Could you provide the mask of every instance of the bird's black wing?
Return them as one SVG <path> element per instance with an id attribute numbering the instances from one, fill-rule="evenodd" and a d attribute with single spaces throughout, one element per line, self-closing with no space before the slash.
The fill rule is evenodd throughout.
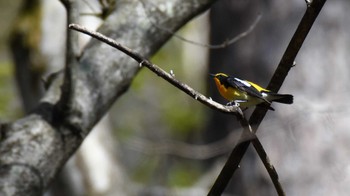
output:
<path id="1" fill-rule="evenodd" d="M 270 103 L 269 101 L 264 98 L 261 92 L 260 92 L 253 86 L 248 82 L 234 77 L 228 77 L 227 80 L 228 84 L 234 88 L 236 88 L 242 91 L 247 93 L 249 95 L 263 100 L 268 103 Z"/>

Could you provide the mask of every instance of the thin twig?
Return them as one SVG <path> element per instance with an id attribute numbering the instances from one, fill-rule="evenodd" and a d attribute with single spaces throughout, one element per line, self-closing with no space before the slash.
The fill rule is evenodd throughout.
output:
<path id="1" fill-rule="evenodd" d="M 214 101 L 210 98 L 208 98 L 202 94 L 198 92 L 186 84 L 181 82 L 174 77 L 174 75 L 170 74 L 163 70 L 159 67 L 149 62 L 148 60 L 132 50 L 120 44 L 112 39 L 107 37 L 100 33 L 93 31 L 89 30 L 82 26 L 77 24 L 69 24 L 69 28 L 83 33 L 91 36 L 117 49 L 121 51 L 132 58 L 138 62 L 141 67 L 146 67 L 173 85 L 200 102 L 209 107 L 220 111 L 225 113 L 240 114 L 237 116 L 242 116 L 243 114 L 240 108 L 236 106 L 225 106 Z"/>
<path id="2" fill-rule="evenodd" d="M 254 29 L 260 20 L 262 16 L 260 13 L 256 18 L 254 22 L 251 24 L 247 30 L 241 33 L 230 39 L 224 41 L 223 43 L 219 44 L 207 44 L 193 41 L 189 39 L 183 37 L 175 33 L 174 33 L 167 29 L 158 26 L 158 28 L 162 28 L 165 31 L 169 31 L 167 32 L 172 33 L 173 36 L 185 42 L 195 45 L 211 49 L 220 49 L 228 47 L 228 46 L 233 44 L 242 39 L 251 33 Z M 156 25 L 155 23 L 154 25 Z"/>
<path id="3" fill-rule="evenodd" d="M 174 32 L 173 31 L 159 25 L 153 21 L 149 19 L 149 20 L 152 24 L 152 25 L 161 30 L 170 34 L 174 37 L 178 38 L 178 39 L 183 41 L 194 45 L 211 49 L 221 49 L 233 44 L 242 39 L 251 33 L 262 18 L 262 14 L 258 14 L 256 18 L 252 24 L 251 24 L 247 30 L 239 34 L 232 38 L 225 40 L 223 43 L 219 44 L 208 44 L 192 41 L 194 40 L 188 39 Z M 145 1 L 141 0 L 140 1 L 144 9 L 144 11 L 147 16 L 149 15 L 147 11 L 147 9 L 145 9 Z M 154 8 L 159 10 L 157 6 L 154 6 Z M 151 2 L 146 2 L 149 3 Z M 151 17 L 146 17 L 149 18 Z"/>
<path id="4" fill-rule="evenodd" d="M 313 0 L 307 7 L 306 11 L 284 54 L 267 88 L 274 92 L 278 92 L 279 88 L 282 86 L 283 82 L 294 63 L 296 55 L 297 55 L 301 47 L 313 24 L 321 10 L 326 0 Z M 230 165 L 230 168 L 223 168 L 220 174 L 216 180 L 210 191 L 208 195 L 221 195 L 225 189 L 227 185 L 237 168 L 251 141 L 246 141 L 237 145 L 236 145 L 229 157 L 225 165 Z M 267 109 L 261 107 L 257 107 L 254 111 L 249 120 L 249 123 L 253 126 L 253 131 L 255 134 L 257 130 L 264 117 L 267 112 Z"/>
<path id="5" fill-rule="evenodd" d="M 280 195 L 285 195 L 284 191 L 280 182 L 279 181 L 278 173 L 275 169 L 275 167 L 271 164 L 270 159 L 267 154 L 263 146 L 253 130 L 252 129 L 250 125 L 248 120 L 245 118 L 239 119 L 241 124 L 244 128 L 243 132 L 240 138 L 240 141 L 246 143 L 252 142 L 252 143 L 254 147 L 265 167 L 273 183 L 277 193 Z M 247 131 L 249 131 L 249 133 L 248 134 L 253 136 L 251 140 L 249 140 L 243 139 L 247 137 Z M 227 160 L 226 164 L 230 164 Z"/>
<path id="6" fill-rule="evenodd" d="M 270 159 L 267 154 L 258 138 L 255 138 L 251 141 L 253 145 L 264 165 L 273 183 L 277 193 L 279 194 L 277 195 L 285 195 L 285 193 L 279 180 L 278 174 L 274 166 L 271 164 Z"/>

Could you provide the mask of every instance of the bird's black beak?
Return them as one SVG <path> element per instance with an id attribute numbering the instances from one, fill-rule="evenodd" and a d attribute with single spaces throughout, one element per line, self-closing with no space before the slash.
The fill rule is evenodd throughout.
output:
<path id="1" fill-rule="evenodd" d="M 211 77 L 215 77 L 217 75 L 215 74 L 209 74 Z"/>

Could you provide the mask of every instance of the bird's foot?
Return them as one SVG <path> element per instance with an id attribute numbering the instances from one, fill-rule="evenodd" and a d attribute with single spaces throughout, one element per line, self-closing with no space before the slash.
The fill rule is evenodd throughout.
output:
<path id="1" fill-rule="evenodd" d="M 228 106 L 234 106 L 239 107 L 240 105 L 240 103 L 238 101 L 234 100 L 229 102 L 225 105 Z"/>

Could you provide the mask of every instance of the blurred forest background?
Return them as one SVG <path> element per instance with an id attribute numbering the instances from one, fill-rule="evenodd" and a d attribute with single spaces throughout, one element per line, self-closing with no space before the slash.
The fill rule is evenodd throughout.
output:
<path id="1" fill-rule="evenodd" d="M 211 187 L 240 134 L 241 128 L 233 117 L 210 110 L 144 68 L 138 75 L 131 87 L 114 105 L 110 112 L 95 128 L 84 142 L 77 153 L 71 158 L 46 195 L 152 195 L 205 195 Z M 350 96 L 350 67 L 348 63 L 350 59 L 350 12 L 350 2 L 346 0 L 329 0 L 322 10 L 296 60 L 296 65 L 289 74 L 280 92 L 294 94 L 294 105 L 272 105 L 277 111 L 269 112 L 258 131 L 258 135 L 278 173 L 287 195 L 348 195 L 350 191 L 350 128 L 349 123 L 350 105 L 348 101 Z M 222 49 L 211 50 L 191 44 L 177 38 L 172 39 L 150 60 L 168 71 L 172 70 L 177 78 L 203 93 L 224 104 L 224 100 L 220 98 L 208 73 L 223 72 L 256 82 L 266 87 L 306 8 L 304 0 L 267 0 L 263 1 L 219 0 L 210 11 L 191 21 L 177 33 L 187 39 L 201 43 L 219 44 L 247 30 L 261 13 L 262 19 L 251 33 L 234 44 Z M 18 119 L 34 108 L 44 90 L 42 79 L 64 67 L 65 32 L 67 27 L 65 21 L 65 10 L 59 1 L 22 0 L 8 1 L 0 0 L 0 95 L 0 119 L 4 122 Z M 275 195 L 273 186 L 262 164 L 252 148 L 244 157 L 239 169 L 226 191 L 227 195 Z M 102 5 L 96 0 L 81 1 L 81 24 L 95 30 L 104 20 L 94 15 L 101 12 Z M 81 46 L 87 43 L 89 37 L 81 35 Z"/>

